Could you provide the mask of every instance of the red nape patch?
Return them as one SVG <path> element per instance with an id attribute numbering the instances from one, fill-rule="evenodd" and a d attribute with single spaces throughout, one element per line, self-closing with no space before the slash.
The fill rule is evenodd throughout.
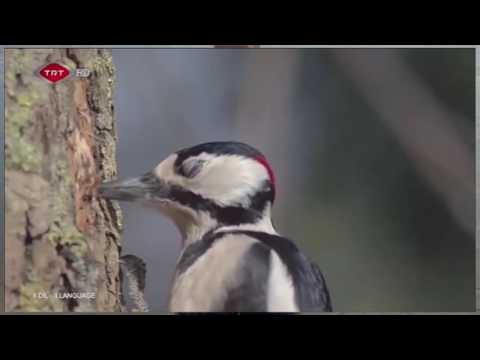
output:
<path id="1" fill-rule="evenodd" d="M 272 168 L 265 157 L 263 156 L 259 156 L 255 158 L 255 159 L 265 167 L 269 175 L 269 177 L 273 187 L 274 192 L 275 190 L 276 184 L 275 180 L 275 176 Z"/>

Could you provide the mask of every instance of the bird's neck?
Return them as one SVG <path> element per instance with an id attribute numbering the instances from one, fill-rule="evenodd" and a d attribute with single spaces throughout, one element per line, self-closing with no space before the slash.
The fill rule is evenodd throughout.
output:
<path id="1" fill-rule="evenodd" d="M 264 211 L 261 217 L 257 221 L 250 223 L 243 223 L 236 225 L 222 225 L 218 227 L 215 231 L 233 231 L 237 230 L 254 231 L 263 232 L 271 234 L 277 234 L 272 222 L 271 215 L 271 209 L 270 204 Z"/>
<path id="2" fill-rule="evenodd" d="M 271 206 L 269 203 L 261 214 L 256 213 L 255 221 L 248 221 L 236 223 L 233 224 L 211 216 L 211 214 L 207 212 L 202 212 L 195 214 L 195 217 L 184 218 L 183 221 L 175 221 L 182 235 L 182 245 L 185 247 L 203 238 L 203 236 L 209 232 L 243 230 L 264 232 L 272 234 L 277 234 L 272 223 L 271 216 Z M 251 219 L 247 215 L 246 219 Z"/>

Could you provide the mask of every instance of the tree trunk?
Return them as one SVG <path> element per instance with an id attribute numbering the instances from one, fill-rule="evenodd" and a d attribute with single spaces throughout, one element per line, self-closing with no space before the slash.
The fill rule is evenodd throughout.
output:
<path id="1" fill-rule="evenodd" d="M 95 198 L 95 190 L 98 183 L 116 176 L 115 148 L 116 134 L 113 116 L 113 92 L 114 70 L 110 51 L 93 49 L 5 49 L 5 91 L 6 119 L 5 123 L 6 189 L 6 266 L 5 311 L 121 311 L 119 268 L 121 213 L 114 203 Z M 56 84 L 51 84 L 36 75 L 36 70 L 50 62 L 58 62 L 72 69 L 89 68 L 92 74 L 87 78 L 72 76 Z"/>

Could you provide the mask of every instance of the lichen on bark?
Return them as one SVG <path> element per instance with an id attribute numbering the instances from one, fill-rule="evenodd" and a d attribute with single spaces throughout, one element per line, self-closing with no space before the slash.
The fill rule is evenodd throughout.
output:
<path id="1" fill-rule="evenodd" d="M 6 258 L 5 311 L 120 311 L 120 289 L 119 268 L 121 217 L 120 209 L 113 204 L 97 198 L 95 193 L 98 183 L 116 176 L 115 148 L 116 134 L 113 111 L 114 68 L 109 50 L 89 49 L 5 49 L 5 82 L 6 220 L 5 224 Z M 49 62 L 59 62 L 74 70 L 80 67 L 88 67 L 92 72 L 88 79 L 72 76 L 56 84 L 50 84 L 37 76 L 35 71 Z M 62 299 L 63 293 L 94 294 L 94 299 Z"/>

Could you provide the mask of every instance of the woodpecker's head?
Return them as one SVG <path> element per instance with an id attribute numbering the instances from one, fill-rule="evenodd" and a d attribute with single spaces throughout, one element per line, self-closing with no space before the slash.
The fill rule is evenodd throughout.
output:
<path id="1" fill-rule="evenodd" d="M 151 171 L 138 178 L 110 182 L 100 185 L 99 196 L 122 201 L 137 201 L 156 208 L 166 215 L 173 219 L 185 237 L 191 236 L 195 229 L 219 226 L 231 226 L 261 222 L 267 220 L 270 224 L 270 209 L 275 197 L 275 182 L 273 172 L 265 157 L 257 150 L 246 144 L 235 142 L 211 142 L 184 149 L 170 155 Z"/>

